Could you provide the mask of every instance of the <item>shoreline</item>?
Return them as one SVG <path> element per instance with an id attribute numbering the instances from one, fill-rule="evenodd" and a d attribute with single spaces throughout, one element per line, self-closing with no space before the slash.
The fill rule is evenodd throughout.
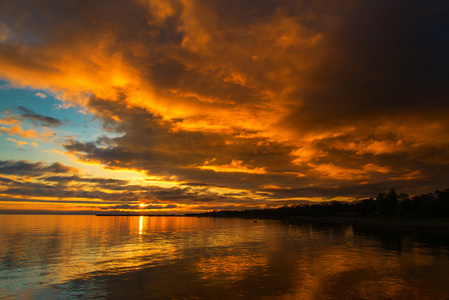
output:
<path id="1" fill-rule="evenodd" d="M 339 224 L 344 225 L 351 225 L 369 227 L 374 227 L 388 229 L 406 229 L 419 230 L 442 231 L 446 230 L 449 234 L 449 219 L 445 218 L 412 219 L 408 219 L 368 218 L 335 217 L 321 217 L 299 216 L 224 216 L 195 214 L 175 215 L 162 215 L 130 214 L 126 215 L 120 214 L 98 214 L 95 216 L 104 216 L 131 217 L 135 216 L 156 217 L 181 217 L 204 218 L 236 218 L 256 220 L 276 220 L 301 223 L 324 224 L 335 225 Z"/>
<path id="2" fill-rule="evenodd" d="M 309 223 L 314 224 L 345 225 L 351 225 L 365 227 L 369 227 L 387 229 L 401 229 L 425 231 L 447 232 L 449 235 L 449 218 L 427 218 L 423 219 L 401 218 L 393 219 L 395 218 L 365 218 L 343 217 L 322 217 L 300 216 L 253 216 L 249 215 L 245 216 L 204 215 L 199 214 L 194 214 L 190 215 L 184 215 L 188 217 L 193 217 L 228 218 L 238 218 L 255 220 L 272 220 L 287 221 L 291 223 Z"/>
<path id="3" fill-rule="evenodd" d="M 196 217 L 201 218 L 205 217 L 216 218 L 236 218 L 256 220 L 272 220 L 287 221 L 291 223 L 309 223 L 313 224 L 346 225 L 351 225 L 367 227 L 372 227 L 388 229 L 408 229 L 415 230 L 438 231 L 445 231 L 449 234 L 449 218 L 425 218 L 421 219 L 403 218 L 366 218 L 344 217 L 322 217 L 300 216 L 262 216 L 250 215 L 242 216 L 210 215 L 193 214 L 191 215 L 184 215 L 188 217 Z"/>
<path id="4" fill-rule="evenodd" d="M 449 219 L 403 219 L 359 218 L 335 217 L 268 217 L 266 218 L 253 218 L 256 219 L 266 219 L 285 220 L 291 222 L 322 224 L 334 224 L 351 225 L 367 227 L 372 227 L 388 229 L 410 229 L 415 230 L 438 231 L 445 231 L 449 234 Z"/>

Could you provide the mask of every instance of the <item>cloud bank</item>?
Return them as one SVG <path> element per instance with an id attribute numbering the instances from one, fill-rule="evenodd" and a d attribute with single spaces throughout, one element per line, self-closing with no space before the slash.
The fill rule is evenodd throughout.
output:
<path id="1" fill-rule="evenodd" d="M 394 187 L 408 193 L 419 193 L 444 188 L 448 181 L 449 150 L 449 85 L 449 4 L 442 1 L 273 1 L 203 1 L 199 0 L 145 1 L 83 1 L 69 2 L 23 1 L 19 3 L 1 0 L 0 77 L 17 86 L 48 90 L 68 105 L 79 106 L 101 119 L 104 131 L 116 135 L 93 140 L 87 136 L 63 140 L 62 146 L 67 155 L 111 169 L 132 169 L 177 185 L 169 190 L 153 187 L 146 198 L 164 200 L 167 205 L 206 202 L 213 206 L 241 204 L 273 205 L 313 198 L 345 197 L 349 199 L 371 196 Z M 22 118 L 45 127 L 61 126 L 60 120 L 36 114 L 27 108 L 21 106 Z M 124 183 L 101 183 L 73 177 L 59 177 L 58 184 L 102 184 L 102 188 L 120 188 Z M 1 127 L 2 133 L 9 132 L 16 127 Z M 111 195 L 101 194 L 97 198 L 107 201 Z M 135 199 L 142 195 L 129 192 L 128 197 Z"/>

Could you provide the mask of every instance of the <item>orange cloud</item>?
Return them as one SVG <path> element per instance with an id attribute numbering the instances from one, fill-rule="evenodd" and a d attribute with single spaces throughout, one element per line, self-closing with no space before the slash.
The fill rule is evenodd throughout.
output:
<path id="1" fill-rule="evenodd" d="M 267 173 L 265 169 L 266 168 L 252 168 L 248 165 L 243 163 L 243 161 L 239 160 L 231 160 L 233 161 L 229 164 L 223 165 L 209 165 L 201 166 L 198 168 L 205 170 L 212 170 L 216 172 L 233 172 L 242 173 L 259 174 L 263 174 Z"/>
<path id="2" fill-rule="evenodd" d="M 383 167 L 370 163 L 365 165 L 360 169 L 338 166 L 331 163 L 326 164 L 318 165 L 309 164 L 314 172 L 318 172 L 318 173 L 325 178 L 328 178 L 340 180 L 364 180 L 369 179 L 373 172 L 378 173 L 388 173 L 392 171 L 387 167 Z"/>
<path id="3" fill-rule="evenodd" d="M 23 147 L 21 146 L 28 144 L 27 142 L 23 141 L 19 141 L 13 138 L 6 138 L 6 140 L 9 140 L 15 142 L 19 147 Z"/>
<path id="4" fill-rule="evenodd" d="M 40 93 L 36 93 L 36 96 L 42 98 L 43 99 L 47 97 L 45 94 L 38 92 Z"/>
<path id="5" fill-rule="evenodd" d="M 50 130 L 46 128 L 43 131 L 39 132 L 33 129 L 29 129 L 25 130 L 22 127 L 18 126 L 14 126 L 9 128 L 7 127 L 0 127 L 0 133 L 3 133 L 12 136 L 18 136 L 22 138 L 33 139 L 39 139 L 45 142 L 47 142 L 51 141 L 51 139 L 55 137 L 55 134 Z"/>
<path id="6" fill-rule="evenodd" d="M 33 139 L 37 137 L 39 135 L 37 131 L 33 129 L 24 130 L 19 126 L 14 126 L 10 128 L 4 127 L 0 127 L 0 132 L 8 135 L 15 136 L 19 136 L 23 138 L 28 138 Z"/>
<path id="7" fill-rule="evenodd" d="M 408 173 L 402 175 L 398 177 L 393 177 L 389 179 L 396 181 L 397 180 L 414 180 L 424 178 L 426 177 L 421 173 L 422 172 L 418 170 L 416 171 L 412 171 Z"/>
<path id="8" fill-rule="evenodd" d="M 19 125 L 20 123 L 17 119 L 10 117 L 6 117 L 2 119 L 0 119 L 0 124 L 9 125 Z M 6 127 L 1 127 L 0 129 L 1 131 L 1 128 L 5 128 Z"/>

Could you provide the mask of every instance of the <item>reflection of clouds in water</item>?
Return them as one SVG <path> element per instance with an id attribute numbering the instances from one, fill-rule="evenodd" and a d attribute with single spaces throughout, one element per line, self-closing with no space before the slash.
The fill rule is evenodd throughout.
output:
<path id="1" fill-rule="evenodd" d="M 233 255 L 229 252 L 229 256 L 222 256 L 200 259 L 197 263 L 197 270 L 202 280 L 206 280 L 210 279 L 217 280 L 227 280 L 234 281 L 243 280 L 248 276 L 253 276 L 267 268 L 266 267 L 267 263 L 267 258 L 260 255 L 251 255 L 249 252 L 245 254 Z"/>
<path id="2" fill-rule="evenodd" d="M 249 243 L 240 243 L 224 246 L 194 247 L 195 251 L 189 257 L 189 249 L 184 249 L 184 258 L 165 266 L 145 267 L 132 272 L 125 273 L 115 278 L 107 276 L 100 278 L 107 283 L 108 295 L 124 295 L 141 296 L 143 290 L 170 298 L 184 297 L 188 295 L 200 298 L 234 299 L 239 297 L 257 299 L 269 297 L 279 299 L 311 299 L 336 298 L 340 299 L 407 298 L 425 297 L 431 295 L 441 296 L 446 292 L 440 282 L 446 272 L 432 256 L 432 250 L 405 247 L 401 252 L 382 247 L 381 240 L 361 238 L 357 235 L 352 236 L 352 226 L 331 227 L 295 226 L 281 227 L 271 224 L 272 228 L 260 228 L 271 233 L 264 238 L 276 240 L 276 246 L 260 249 L 261 244 Z M 117 284 L 123 280 L 132 283 L 130 287 Z"/>
<path id="3" fill-rule="evenodd" d="M 139 298 L 163 299 L 174 298 L 227 299 L 245 298 L 250 299 L 301 299 L 350 298 L 357 299 L 400 298 L 442 298 L 449 290 L 445 284 L 449 274 L 448 251 L 440 237 L 431 242 L 416 242 L 418 235 L 397 232 L 402 242 L 401 250 L 393 249 L 382 242 L 389 232 L 366 230 L 346 225 L 339 226 L 302 224 L 289 224 L 265 219 L 255 224 L 252 220 L 173 217 L 52 217 L 36 217 L 32 223 L 20 222 L 1 227 L 0 233 L 14 238 L 14 245 L 0 244 L 1 253 L 9 253 L 8 248 L 16 251 L 13 257 L 34 257 L 29 261 L 25 260 L 15 265 L 16 271 L 27 277 L 32 286 L 39 286 L 40 290 L 24 290 L 19 296 L 50 298 L 84 298 L 103 297 L 108 299 Z M 43 267 L 49 271 L 46 278 L 30 271 Z M 46 256 L 46 249 L 52 249 L 51 257 Z M 23 266 L 28 263 L 33 264 L 28 270 Z M 42 224 L 40 232 L 33 230 Z M 8 217 L 0 220 L 6 224 L 5 220 L 14 218 Z M 59 275 L 64 277 L 52 278 Z"/>
<path id="4" fill-rule="evenodd" d="M 377 255 L 378 250 L 374 248 L 368 251 L 360 251 L 356 248 L 349 250 L 345 247 L 334 247 L 327 251 L 323 251 L 317 255 L 312 255 L 303 258 L 299 264 L 298 273 L 302 280 L 296 281 L 297 286 L 293 294 L 301 299 L 321 299 L 329 297 L 337 299 L 375 299 L 402 294 L 402 290 L 407 288 L 407 283 L 405 279 L 401 278 L 402 274 L 401 267 L 397 256 L 393 255 L 390 260 L 388 257 Z M 383 284 L 388 282 L 388 286 Z M 396 275 L 399 271 L 400 275 Z"/>

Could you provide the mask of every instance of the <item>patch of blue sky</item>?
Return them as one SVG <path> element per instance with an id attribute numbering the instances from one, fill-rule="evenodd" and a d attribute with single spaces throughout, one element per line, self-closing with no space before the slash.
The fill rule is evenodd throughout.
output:
<path id="1" fill-rule="evenodd" d="M 103 136 L 113 137 L 118 136 L 103 130 L 101 122 L 89 113 L 81 112 L 81 108 L 73 107 L 65 107 L 60 100 L 56 99 L 49 91 L 24 88 L 18 88 L 12 87 L 5 81 L 0 81 L 0 118 L 5 116 L 8 110 L 15 114 L 24 114 L 18 107 L 23 107 L 34 112 L 37 115 L 49 117 L 62 121 L 62 125 L 49 129 L 56 134 L 56 138 L 46 141 L 35 139 L 25 138 L 4 133 L 0 134 L 0 160 L 9 159 L 18 160 L 25 159 L 33 161 L 39 160 L 52 161 L 55 155 L 55 150 L 62 150 L 59 144 L 64 140 L 70 138 L 81 141 L 94 141 Z M 37 131 L 42 131 L 46 129 L 42 126 L 34 127 L 33 122 L 22 122 L 20 125 L 24 130 L 33 129 Z M 0 124 L 0 127 L 11 127 L 11 125 Z M 23 144 L 19 145 L 20 142 L 27 142 Z"/>
<path id="2" fill-rule="evenodd" d="M 52 94 L 47 91 L 43 90 L 12 88 L 5 83 L 0 82 L 0 111 L 11 110 L 16 111 L 17 107 L 21 106 L 33 111 L 34 112 L 39 115 L 48 116 L 64 121 L 70 121 L 69 123 L 75 123 L 84 124 L 93 120 L 92 115 L 84 114 L 80 113 L 78 108 L 73 107 L 63 108 L 60 101 L 52 96 Z"/>
<path id="3" fill-rule="evenodd" d="M 63 103 L 54 97 L 50 92 L 43 90 L 26 89 L 16 88 L 11 88 L 6 81 L 0 81 L 0 112 L 8 110 L 18 112 L 17 107 L 21 106 L 34 112 L 39 115 L 51 117 L 62 121 L 63 125 L 56 128 L 78 136 L 82 139 L 83 136 L 90 139 L 110 134 L 104 131 L 99 121 L 91 114 L 85 112 L 81 112 L 81 108 L 73 107 L 64 107 Z"/>
<path id="4" fill-rule="evenodd" d="M 54 157 L 50 151 L 51 147 L 40 142 L 36 142 L 36 146 L 30 143 L 34 143 L 28 139 L 24 139 L 19 137 L 9 137 L 4 134 L 0 135 L 0 160 L 18 160 L 41 161 L 53 161 L 52 157 Z M 24 145 L 20 146 L 14 141 L 30 141 Z"/>

